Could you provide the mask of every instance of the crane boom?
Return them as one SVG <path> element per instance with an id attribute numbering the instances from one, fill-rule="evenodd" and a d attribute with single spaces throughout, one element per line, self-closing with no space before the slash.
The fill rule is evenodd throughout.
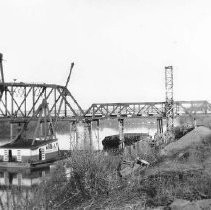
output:
<path id="1" fill-rule="evenodd" d="M 1 73 L 0 71 L 1 75 L 0 82 L 3 83 L 4 83 L 4 75 L 2 62 L 3 60 L 3 55 L 4 54 L 0 53 L 0 69 Z"/>
<path id="2" fill-rule="evenodd" d="M 0 100 L 1 100 L 3 93 L 5 89 L 4 84 L 4 75 L 2 62 L 3 58 L 3 54 L 1 52 L 0 54 L 0 75 L 1 73 L 0 82 Z"/>
<path id="3" fill-rule="evenodd" d="M 57 123 L 60 111 L 61 111 L 61 109 L 64 99 L 62 98 L 60 102 L 59 109 L 58 107 L 58 112 L 57 116 L 55 120 L 55 125 L 54 123 L 56 129 L 57 127 Z M 74 63 L 72 62 L 70 67 L 70 71 L 65 85 L 66 89 L 69 83 L 72 71 L 73 67 L 74 67 Z M 64 91 L 65 97 L 67 95 L 66 91 L 65 93 Z M 61 96 L 61 94 L 58 99 L 59 100 Z"/>
<path id="4" fill-rule="evenodd" d="M 65 87 L 67 88 L 67 87 L 69 83 L 72 71 L 73 67 L 74 67 L 74 63 L 72 61 L 71 65 L 70 70 L 66 83 Z"/>

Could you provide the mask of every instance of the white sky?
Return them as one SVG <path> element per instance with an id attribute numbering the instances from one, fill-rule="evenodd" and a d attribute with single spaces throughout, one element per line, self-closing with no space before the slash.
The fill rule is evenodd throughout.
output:
<path id="1" fill-rule="evenodd" d="M 101 0 L 0 0 L 0 50 L 4 55 L 4 64 L 5 79 L 8 83 L 15 78 L 19 81 L 31 82 L 54 83 L 64 85 L 69 72 L 70 63 L 74 61 L 75 65 L 69 86 L 72 93 L 81 105 L 86 108 L 93 103 L 100 102 L 130 102 L 165 101 L 164 69 L 165 65 L 174 65 L 174 100 L 211 100 L 211 0 Z"/>

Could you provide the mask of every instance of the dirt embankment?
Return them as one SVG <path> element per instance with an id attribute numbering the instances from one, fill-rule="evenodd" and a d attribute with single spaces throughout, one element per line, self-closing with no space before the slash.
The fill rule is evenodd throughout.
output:
<path id="1" fill-rule="evenodd" d="M 103 199 L 104 205 L 101 209 L 120 209 L 174 209 L 211 209 L 211 131 L 209 128 L 201 126 L 191 131 L 178 140 L 169 144 L 163 148 L 157 156 L 157 161 L 152 163 L 146 170 L 129 170 L 132 172 L 129 175 L 124 177 L 121 181 L 120 188 L 109 192 L 108 197 Z M 142 158 L 143 154 L 139 154 Z M 99 202 L 95 205 L 98 206 Z"/>
<path id="2" fill-rule="evenodd" d="M 193 209 L 188 206 L 196 206 L 199 199 L 204 201 L 200 203 L 209 203 L 206 209 L 211 209 L 211 205 L 208 201 L 211 197 L 211 129 L 201 126 L 196 128 L 178 140 L 167 145 L 160 152 L 159 161 L 153 166 L 147 169 L 144 173 L 140 185 L 140 191 L 145 192 L 149 206 L 167 206 L 171 209 Z M 186 200 L 184 207 L 181 207 L 183 201 Z M 175 200 L 174 206 L 170 206 Z M 198 207 L 196 209 L 202 209 L 204 208 Z M 175 207 L 175 205 L 179 207 Z"/>
<path id="3" fill-rule="evenodd" d="M 201 126 L 196 128 L 181 138 L 177 141 L 171 143 L 161 150 L 160 154 L 164 161 L 158 166 L 162 169 L 166 168 L 166 170 L 201 170 L 208 173 L 211 172 L 211 130 L 208 128 Z"/>

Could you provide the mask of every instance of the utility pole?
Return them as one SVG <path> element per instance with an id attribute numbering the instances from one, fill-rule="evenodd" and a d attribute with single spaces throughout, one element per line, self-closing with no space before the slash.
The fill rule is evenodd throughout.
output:
<path id="1" fill-rule="evenodd" d="M 169 66 L 165 67 L 165 83 L 166 97 L 165 110 L 167 122 L 167 131 L 172 131 L 172 130 L 174 126 L 174 108 L 173 91 L 173 68 L 172 66 Z"/>

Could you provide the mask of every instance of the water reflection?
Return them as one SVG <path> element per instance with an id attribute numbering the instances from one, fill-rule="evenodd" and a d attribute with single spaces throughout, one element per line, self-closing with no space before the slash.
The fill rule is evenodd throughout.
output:
<path id="1" fill-rule="evenodd" d="M 37 169 L 22 169 L 22 170 L 14 168 L 0 168 L 0 209 L 5 209 L 9 210 L 18 209 L 33 209 L 33 207 L 38 205 L 34 199 L 36 194 L 34 190 L 36 189 L 35 187 L 39 185 L 44 179 L 49 178 L 54 169 L 53 169 L 49 166 L 50 167 L 46 167 Z"/>
<path id="2" fill-rule="evenodd" d="M 1 187 L 13 186 L 32 187 L 32 186 L 40 184 L 43 179 L 49 177 L 51 172 L 52 172 L 50 165 L 49 167 L 47 167 L 36 169 L 22 169 L 22 170 L 14 168 L 8 168 L 10 169 L 2 168 L 0 170 L 0 185 Z"/>

